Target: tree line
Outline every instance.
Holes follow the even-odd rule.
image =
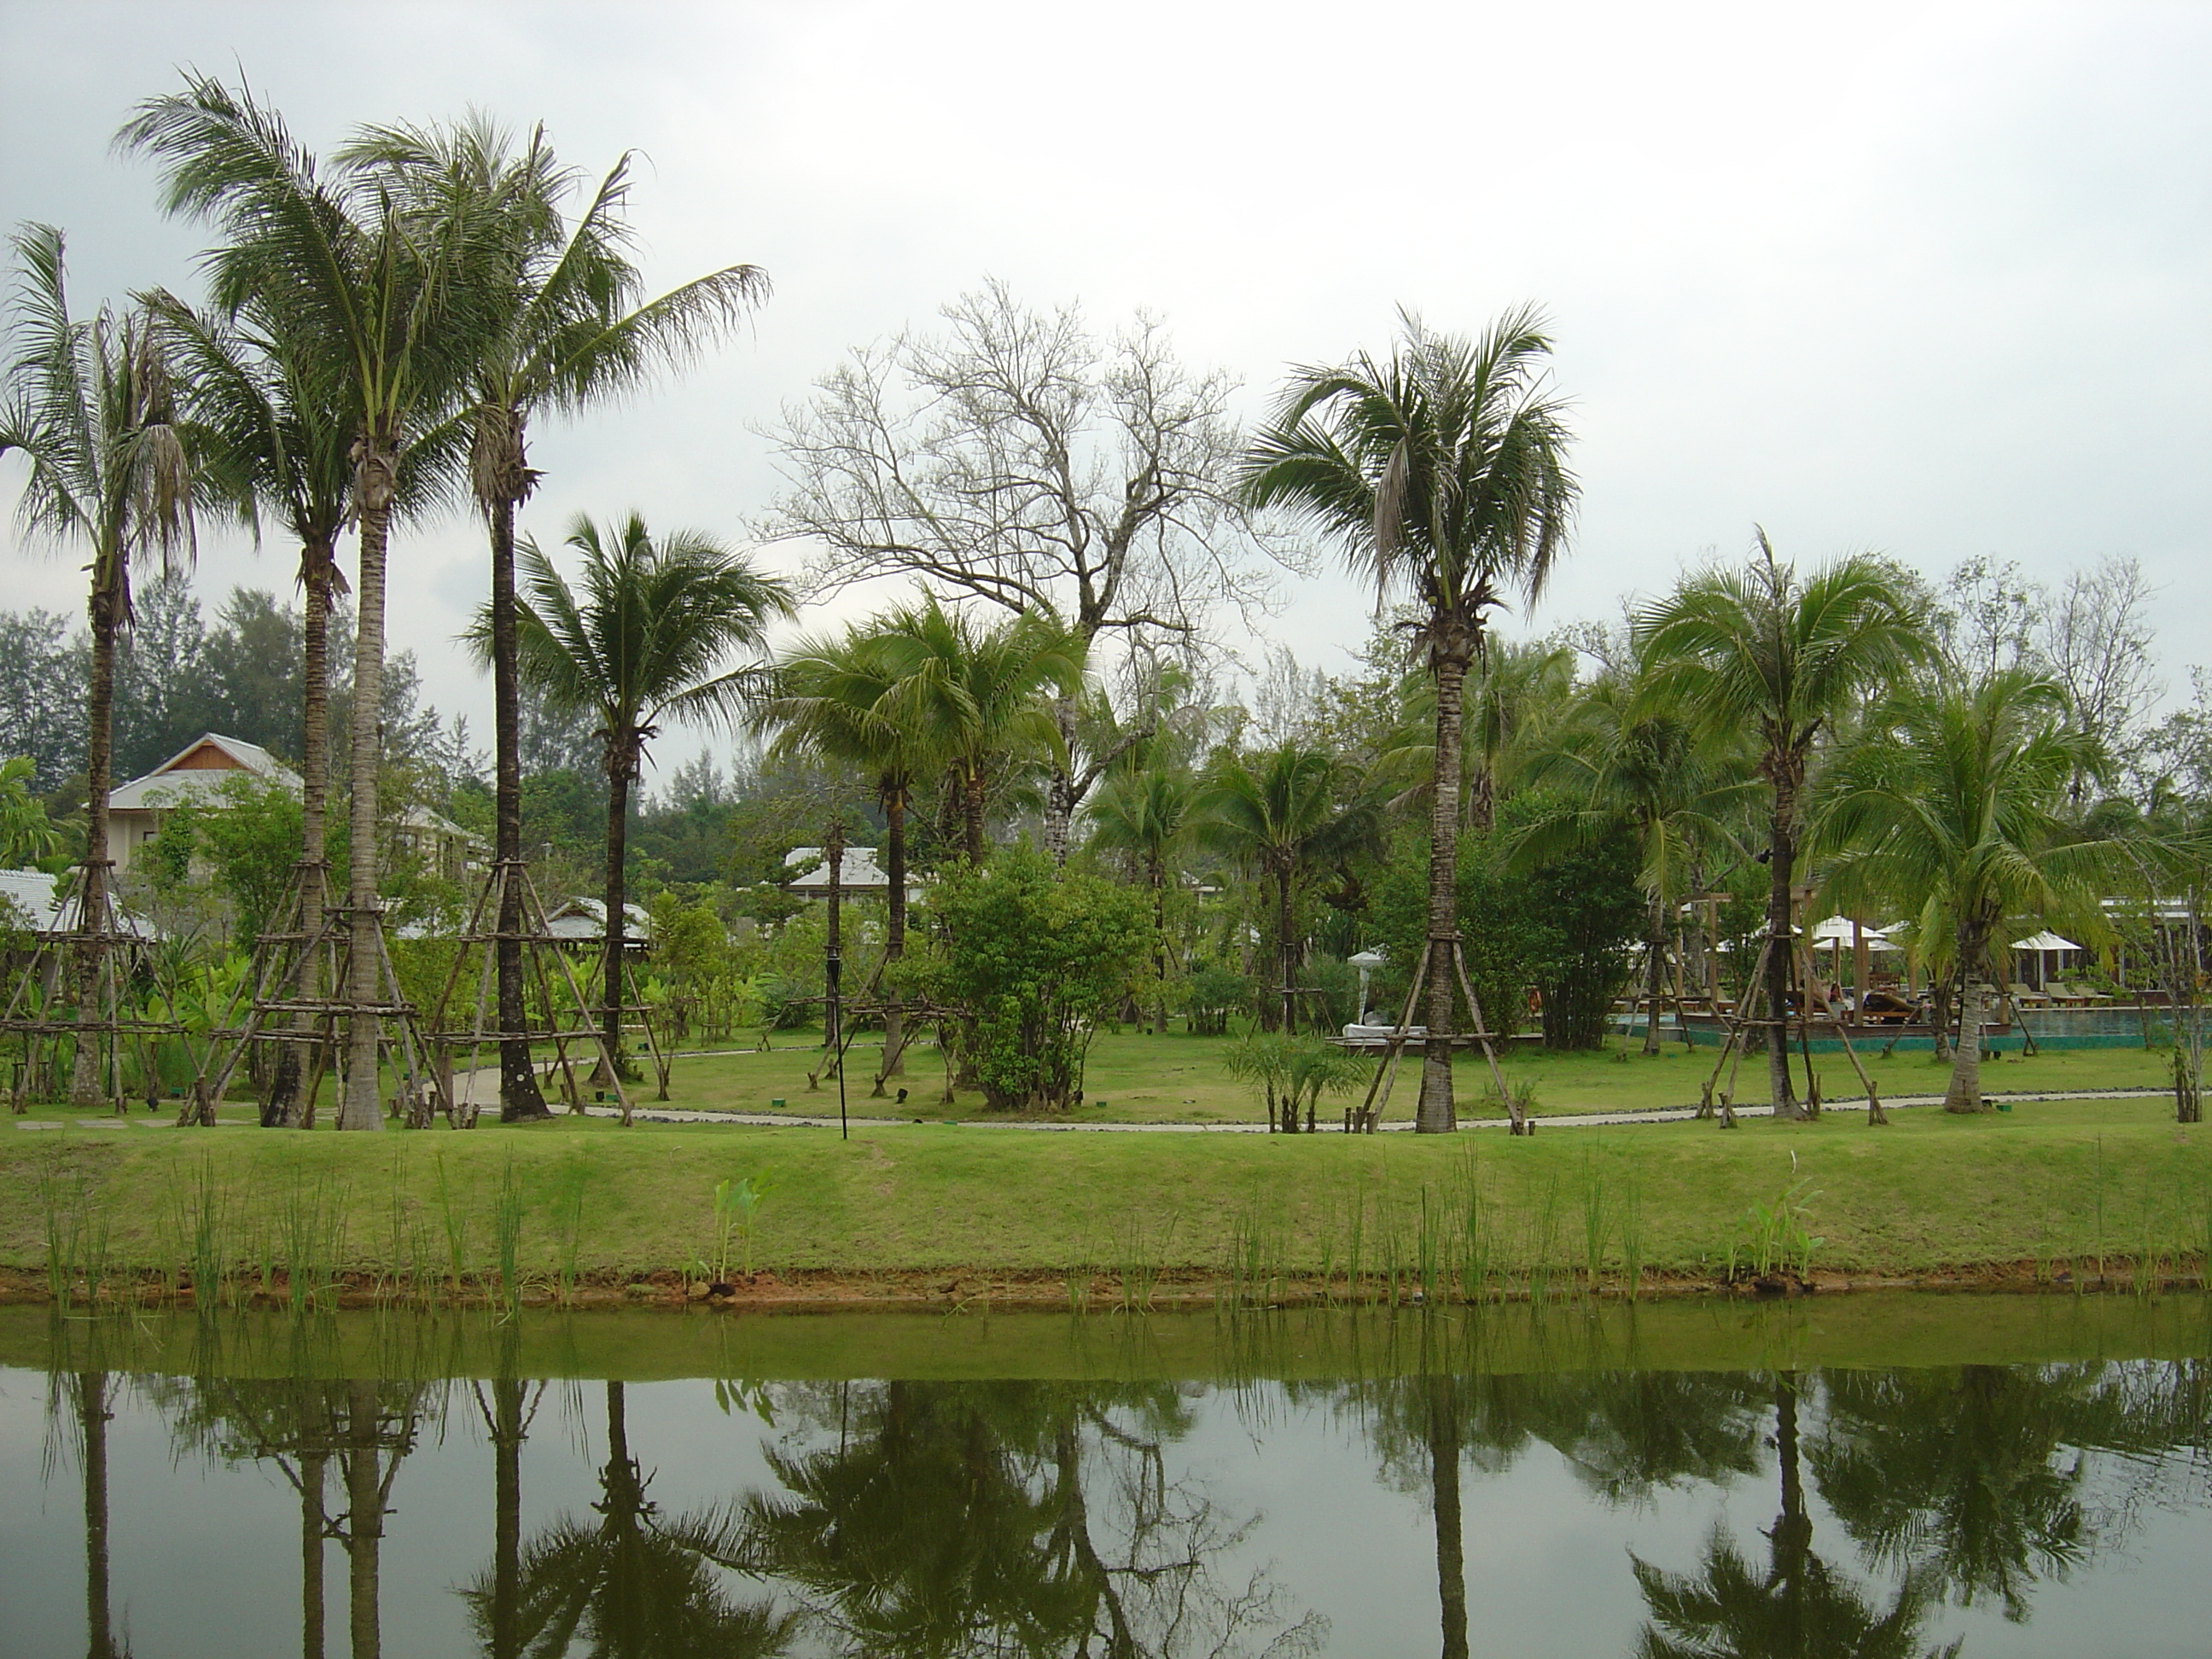
[[[540,827],[599,854],[605,1029],[617,1038],[628,899],[672,873],[650,847],[685,850],[679,902],[776,926],[790,906],[764,888],[803,823],[877,835],[889,875],[873,981],[892,1075],[911,999],[1000,1104],[1063,1104],[1080,1094],[1080,1047],[1102,1018],[1208,1021],[1237,1002],[1282,1030],[1343,1014],[1348,957],[1384,945],[1382,994],[1425,1026],[1418,1127],[1454,1127],[1454,1046],[1472,1022],[1587,1047],[1640,958],[1655,1006],[1663,961],[1717,952],[1723,908],[1769,1011],[1805,995],[1786,948],[1805,896],[1897,919],[1962,1033],[2018,922],[2066,924],[2100,946],[2116,939],[2115,894],[2190,906],[2186,967],[2166,926],[2171,976],[2195,996],[2203,700],[2152,732],[2142,571],[2109,560],[2046,593],[1990,560],[1964,565],[1943,589],[1869,555],[1802,569],[1759,536],[1747,559],[1715,561],[1607,626],[1543,641],[1500,634],[1498,616],[1539,601],[1569,553],[1579,489],[1545,319],[1524,307],[1464,337],[1406,315],[1387,349],[1292,370],[1255,431],[1237,428],[1224,377],[1182,366],[1154,322],[1101,337],[1073,309],[1038,311],[994,283],[886,345],[856,349],[767,433],[786,482],[750,531],[808,559],[790,583],[717,536],[623,514],[574,520],[556,554],[520,532],[533,420],[578,414],[679,369],[768,297],[766,273],[737,263],[650,297],[631,252],[627,157],[596,181],[489,120],[362,127],[327,158],[310,155],[252,89],[196,75],[138,108],[118,146],[155,167],[162,208],[208,230],[199,302],[161,288],[75,313],[58,228],[20,228],[0,446],[28,458],[25,527],[85,553],[91,578],[82,635],[42,611],[9,616],[0,708],[38,788],[83,794],[76,1001],[90,1007],[110,926],[106,800],[116,776],[197,720],[291,736],[303,777],[294,928],[367,927],[392,898],[387,828],[394,794],[426,789],[490,843],[503,1118],[546,1112],[530,1055],[517,881]],[[467,639],[495,693],[489,777],[464,728],[421,708],[410,664],[384,644],[391,547],[428,515],[459,507],[487,529],[487,596]],[[1253,627],[1275,580],[1328,558],[1372,583],[1380,623],[1352,676],[1310,677],[1273,658],[1240,702],[1227,637]],[[181,580],[200,521],[273,526],[298,547],[299,611],[244,589],[206,627]],[[680,720],[747,731],[746,792],[693,768],[671,785],[665,839],[632,838],[651,745]],[[373,951],[355,951],[346,985],[294,987],[352,1006],[340,1127],[371,1127],[380,1019]],[[862,622],[769,647],[799,603],[890,578],[903,595]],[[1110,975],[1039,947],[1040,932],[1113,942]],[[1781,1019],[1764,1026],[1777,1109],[1797,1109]],[[300,1043],[271,1084],[270,1121],[301,1121]],[[1952,1103],[1978,1107],[1979,1042],[1959,1042]],[[937,876],[927,933],[909,950],[908,888]],[[58,688],[84,686],[81,749]],[[99,1092],[80,1043],[71,1094]]]

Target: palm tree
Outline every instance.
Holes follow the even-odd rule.
[[[347,589],[334,550],[351,510],[353,429],[342,386],[332,381],[312,341],[296,337],[292,317],[249,305],[244,324],[200,313],[164,291],[151,301],[188,379],[187,403],[224,471],[242,484],[252,502],[274,515],[300,546],[298,580],[303,593],[301,724],[302,814],[298,932],[310,940],[322,930],[327,899],[325,827],[330,769],[328,629],[334,599]],[[302,1079],[312,1046],[303,1042],[283,1047],[264,1107],[264,1121],[272,1126],[306,1127]],[[313,1001],[321,994],[319,952],[302,951],[293,989],[300,1001]],[[295,1027],[311,1030],[312,1016],[301,1015]]]
[[[497,290],[497,241],[477,222],[410,213],[373,166],[338,167],[326,179],[274,111],[209,77],[190,74],[185,91],[148,100],[119,136],[121,144],[162,163],[164,210],[209,220],[226,240],[206,258],[218,310],[287,317],[342,398],[351,427],[352,494],[359,549],[350,736],[348,898],[353,939],[343,995],[353,1006],[338,1128],[377,1129],[381,953],[370,946],[378,911],[380,734],[388,535],[405,467],[426,459],[474,362],[488,295]]]
[[[1612,676],[1591,686],[1548,746],[1530,758],[1527,776],[1532,785],[1553,785],[1565,793],[1559,807],[1532,822],[1516,840],[1516,862],[1538,862],[1567,845],[1593,842],[1625,825],[1633,837],[1638,855],[1638,881],[1647,900],[1647,994],[1649,1012],[1643,1048],[1647,1056],[1659,1054],[1659,1009],[1670,925],[1705,848],[1735,845],[1734,826],[1759,788],[1712,739],[1676,714],[1640,713],[1637,684]]]
[[[755,730],[776,732],[774,750],[781,755],[801,753],[859,766],[872,776],[886,824],[886,933],[884,962],[887,975],[903,956],[907,922],[907,818],[917,782],[942,763],[940,739],[932,726],[914,721],[911,703],[901,708],[899,665],[878,628],[856,624],[841,638],[813,637],[799,641],[778,659],[772,694],[757,705],[750,720]],[[886,1079],[902,1071],[903,995],[893,981],[884,994],[884,1059],[873,1082],[872,1097],[884,1096]]]
[[[624,220],[631,156],[624,155],[601,181],[573,224],[564,223],[562,210],[579,176],[557,163],[541,127],[516,155],[506,133],[480,117],[445,128],[371,128],[343,153],[349,163],[387,173],[426,215],[484,228],[499,241],[485,324],[475,345],[470,410],[470,489],[488,526],[490,548],[490,657],[495,696],[495,861],[511,872],[521,862],[520,698],[514,627],[515,514],[543,476],[528,466],[526,432],[538,410],[569,413],[639,389],[661,370],[683,362],[740,319],[768,293],[767,276],[754,265],[731,265],[645,301],[642,278],[629,254],[629,228]],[[518,1034],[525,1026],[520,883],[503,884],[495,965],[499,1029]],[[524,1036],[513,1035],[501,1042],[501,1121],[549,1116]]]
[[[1024,612],[988,627],[974,623],[968,613],[947,611],[933,594],[918,604],[890,611],[877,623],[884,667],[895,681],[878,704],[883,717],[915,730],[934,732],[945,757],[950,789],[962,824],[963,853],[969,863],[981,863],[986,850],[985,822],[990,792],[1012,757],[1054,753],[1060,741],[1059,727],[1045,700],[1049,692],[1071,695],[1082,678],[1085,649],[1081,641],[1047,617]]]
[[[635,513],[610,536],[587,516],[577,516],[566,543],[582,557],[581,586],[574,590],[534,542],[521,544],[526,593],[516,604],[518,665],[524,681],[556,712],[589,714],[598,719],[609,789],[604,933],[604,1035],[609,1056],[620,1054],[625,927],[625,842],[630,789],[641,773],[646,746],[665,719],[726,720],[736,715],[746,683],[745,671],[725,666],[732,655],[758,650],[769,623],[793,609],[788,586],[704,534],[684,530],[654,538]],[[485,614],[469,636],[480,657],[489,655],[495,617]]]
[[[1469,762],[1462,805],[1471,828],[1486,833],[1493,826],[1499,775],[1516,771],[1571,702],[1575,690],[1574,652],[1565,647],[1539,642],[1504,641],[1490,636],[1475,665],[1474,685],[1464,693],[1463,738]],[[1380,778],[1403,781],[1395,804],[1429,805],[1435,775],[1436,680],[1424,671],[1409,674],[1401,690],[1402,702],[1396,727],[1386,738],[1376,758]]]
[[[1341,368],[1309,367],[1293,374],[1273,421],[1255,439],[1245,463],[1245,499],[1255,509],[1279,505],[1298,512],[1338,544],[1353,568],[1375,578],[1379,596],[1406,588],[1424,613],[1413,635],[1437,683],[1434,789],[1431,807],[1425,1054],[1416,1127],[1434,1133],[1453,1127],[1452,1044],[1456,848],[1462,767],[1463,681],[1483,652],[1489,613],[1515,592],[1534,601],[1565,543],[1577,489],[1565,465],[1565,405],[1547,392],[1543,373],[1552,344],[1536,313],[1523,308],[1500,319],[1477,342],[1429,332],[1409,315],[1393,357],[1381,363],[1363,354]]]
[[[20,450],[30,464],[18,516],[27,532],[84,548],[89,570],[90,677],[87,699],[87,836],[74,966],[77,1018],[95,1018],[109,920],[108,803],[112,782],[112,713],[118,640],[131,617],[131,567],[150,556],[163,569],[193,548],[191,435],[180,419],[161,337],[144,313],[119,315],[104,306],[89,319],[71,317],[65,289],[64,234],[52,226],[33,224],[10,238],[17,272],[0,404],[0,453]],[[70,1093],[74,1104],[97,1105],[101,1095],[97,1039],[76,1042]]]
[[[1834,853],[1827,885],[1846,902],[1884,896],[1908,908],[1921,940],[1943,939],[1960,981],[1960,1034],[1944,1103],[1948,1112],[1985,1110],[1981,1085],[1981,978],[2007,946],[2006,922],[2066,911],[2071,926],[2100,930],[2102,881],[2117,874],[2117,843],[2081,839],[2069,823],[2069,785],[2094,763],[2094,741],[2069,720],[2065,692],[2056,681],[2028,669],[2000,670],[1972,690],[1909,685],[1882,702],[1869,717],[1868,738],[1843,758],[1816,831],[1819,843]]]
[[[589,1522],[562,1517],[532,1541],[514,1573],[514,1605],[501,1623],[500,1585],[481,1578],[464,1592],[489,1654],[562,1655],[580,1651],[593,1659],[764,1659],[787,1650],[798,1621],[769,1603],[731,1601],[714,1568],[726,1563],[737,1543],[732,1528],[712,1510],[669,1519],[647,1495],[650,1475],[632,1455],[628,1438],[624,1384],[605,1383],[608,1455],[600,1474],[601,1498]]]
[[[1300,886],[1316,865],[1345,860],[1376,842],[1382,820],[1377,805],[1332,751],[1292,744],[1246,760],[1227,759],[1212,769],[1196,804],[1198,836],[1204,843],[1237,860],[1273,884],[1281,1008],[1267,1028],[1296,1029],[1294,997],[1300,949],[1295,905]]]
[[[1114,774],[1090,804],[1093,848],[1127,854],[1137,862],[1153,897],[1156,948],[1155,980],[1158,994],[1152,1028],[1155,1036],[1166,1032],[1170,950],[1166,916],[1166,896],[1170,869],[1193,839],[1197,825],[1198,783],[1188,773],[1179,769],[1157,768]]]
[[[1923,1644],[1922,1629],[1938,1603],[1935,1585],[1925,1575],[1907,1571],[1887,1610],[1871,1602],[1856,1584],[1813,1552],[1814,1523],[1805,1501],[1802,1468],[1798,1378],[1785,1372],[1776,1376],[1776,1446],[1782,1509],[1768,1536],[1770,1565],[1761,1575],[1737,1551],[1723,1530],[1717,1528],[1707,1545],[1703,1575],[1695,1578],[1668,1573],[1632,1555],[1632,1571],[1652,1614],[1636,1650],[1639,1659],[1956,1659],[1961,1640],[1939,1649]]]
[[[1759,775],[1769,787],[1769,892],[1765,981],[1767,1057],[1774,1113],[1785,1120],[1806,1116],[1792,1091],[1784,1023],[1791,969],[1792,901],[1804,786],[1815,742],[1869,690],[1900,679],[1929,649],[1910,586],[1890,565],[1862,555],[1838,559],[1802,580],[1792,566],[1778,562],[1761,530],[1755,558],[1745,570],[1712,568],[1682,582],[1673,595],[1638,612],[1631,632],[1647,673],[1639,713],[1684,715],[1720,735],[1755,734]]]

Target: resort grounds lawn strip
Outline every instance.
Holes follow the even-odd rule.
[[[2098,1283],[2138,1260],[2157,1278],[2197,1276],[2212,1233],[2212,1130],[2174,1124],[2166,1102],[2039,1103],[1970,1119],[1917,1109],[1877,1131],[1858,1112],[1832,1109],[1814,1125],[1677,1123],[1508,1136],[1029,1135],[940,1124],[866,1127],[845,1142],[828,1128],[617,1125],[569,1116],[528,1127],[348,1136],[246,1129],[156,1130],[96,1118],[0,1133],[0,1264],[81,1297],[87,1284],[155,1275],[178,1285],[218,1277],[295,1306],[333,1299],[340,1282],[432,1297],[454,1286],[513,1302],[655,1275],[672,1285],[716,1274],[823,1275],[958,1299],[962,1275],[1003,1274],[1063,1284],[1068,1306],[1143,1305],[1201,1280],[1241,1301],[1270,1300],[1299,1288],[1397,1299],[1565,1294],[1593,1283],[1844,1275],[1878,1279],[2007,1267],[2046,1283]],[[717,1222],[715,1184],[750,1177],[768,1188],[748,1237]]]
[[[1093,1041],[1086,1068],[1084,1104],[1050,1121],[1264,1123],[1255,1088],[1230,1078],[1224,1062],[1234,1037],[1104,1033]],[[1604,1052],[1554,1054],[1527,1042],[1506,1045],[1502,1061],[1510,1087],[1532,1086],[1540,1116],[1694,1106],[1718,1056],[1715,1049],[1671,1043],[1655,1059],[1636,1052],[1639,1036],[1622,1060],[1617,1041]],[[786,1032],[769,1052],[684,1056],[674,1061],[669,1108],[813,1116],[836,1114],[839,1093],[834,1075],[810,1091],[807,1077],[823,1060],[818,1034]],[[2163,1087],[2171,1083],[2170,1050],[2129,1048],[2045,1051],[2025,1060],[2011,1054],[1984,1066],[1984,1088],[1991,1093]],[[905,1076],[892,1079],[887,1098],[870,1097],[880,1053],[872,1034],[850,1048],[845,1098],[851,1115],[866,1116],[987,1121],[997,1117],[974,1091],[962,1091],[949,1108],[941,1103],[945,1072],[934,1046],[909,1047]],[[1877,1043],[1864,1043],[1861,1055],[1885,1099],[1942,1093],[1950,1067],[1925,1053],[1901,1051],[1883,1060]],[[1468,1053],[1455,1066],[1462,1118],[1506,1115],[1492,1100],[1480,1054]],[[1848,1103],[1858,1088],[1848,1059],[1838,1051],[1814,1056],[1825,1097]],[[1413,1050],[1400,1066],[1389,1115],[1410,1120],[1420,1055]],[[1767,1097],[1764,1060],[1754,1054],[1740,1069],[1736,1104],[1759,1104]],[[1323,1098],[1318,1121],[1340,1122],[1357,1092]],[[641,1109],[655,1106],[649,1085],[636,1091]]]

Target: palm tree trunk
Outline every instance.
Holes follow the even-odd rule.
[[[109,1419],[107,1373],[82,1373],[76,1377],[82,1464],[88,1646],[89,1659],[114,1659],[110,1586],[108,1478],[106,1425]]]
[[[1963,933],[1959,942],[1960,972],[1959,1036],[1944,1103],[1946,1112],[1962,1114],[1978,1113],[1986,1109],[1981,1082],[1981,1062],[1983,1010],[1980,987],[1975,970],[1985,949],[1983,941]]]
[[[1451,1378],[1433,1375],[1424,1381],[1429,1396],[1426,1411],[1437,1570],[1442,1616],[1443,1659],[1466,1659],[1468,1654],[1468,1617],[1463,1560],[1461,1478],[1461,1434]]]
[[[627,813],[630,783],[637,770],[635,740],[623,738],[611,748],[608,768],[610,790],[606,836],[606,866],[604,891],[605,919],[603,956],[603,1036],[608,1057],[620,1075],[629,1073],[623,1055],[623,959],[625,933],[625,874]]]
[[[84,872],[76,924],[80,938],[74,959],[75,1018],[82,1024],[100,1018],[110,897],[109,798],[112,788],[112,710],[118,637],[129,605],[127,574],[119,553],[97,555],[88,608],[92,641],[87,738],[88,803]],[[102,1103],[101,1041],[95,1036],[75,1043],[70,1095],[72,1105],[94,1108]]]
[[[1655,896],[1650,908],[1650,934],[1648,941],[1647,981],[1647,1018],[1643,1052],[1646,1056],[1657,1056],[1662,1050],[1659,1030],[1667,942],[1666,907],[1662,900]]]
[[[360,1379],[348,1383],[349,1444],[343,1458],[349,1510],[345,1541],[349,1559],[350,1659],[379,1659],[380,1643],[379,1595],[384,1493],[380,1476],[380,1450],[377,1441],[378,1411],[375,1382]]]
[[[895,967],[902,959],[906,926],[905,826],[906,788],[902,778],[883,792],[886,825],[886,933],[884,961],[884,1056],[875,1078],[871,1097],[884,1097],[886,1079],[903,1074],[903,994],[893,981]]]
[[[495,702],[495,866],[502,875],[495,948],[496,1017],[503,1036],[500,1046],[500,1114],[502,1123],[544,1119],[552,1116],[535,1075],[529,1040],[520,1034],[527,1030],[522,940],[523,915],[520,756],[520,692],[514,601],[514,496],[504,491],[488,504],[491,560],[490,635]]]
[[[359,545],[354,674],[351,706],[349,878],[349,939],[345,997],[355,1011],[349,1020],[347,1072],[336,1125],[341,1131],[380,1129],[379,1067],[382,1020],[373,1010],[380,999],[378,912],[381,691],[384,664],[386,554],[397,457],[388,439],[368,434],[360,441],[356,477]]]
[[[1295,890],[1293,871],[1287,863],[1277,869],[1278,903],[1277,924],[1280,994],[1279,1027],[1285,1035],[1295,1035],[1297,1022],[1295,999],[1297,941],[1295,936],[1294,899]]]
[[[1784,1372],[1777,1376],[1777,1431],[1775,1440],[1780,1478],[1781,1512],[1770,1535],[1771,1552],[1771,1583],[1788,1587],[1782,1599],[1785,1619],[1791,1627],[1781,1632],[1781,1652],[1806,1653],[1809,1632],[1797,1626],[1803,1617],[1805,1580],[1810,1564],[1813,1523],[1807,1510],[1802,1474],[1798,1382],[1796,1374]]]
[[[490,1644],[493,1659],[516,1659],[520,1653],[520,1630],[521,1500],[520,1456],[523,1437],[522,1408],[525,1383],[520,1379],[505,1377],[494,1380],[494,1439],[495,1466],[495,1542]]]
[[[302,1453],[300,1464],[301,1517],[301,1621],[303,1659],[324,1659],[325,1650],[325,1612],[324,1572],[324,1542],[327,1523],[323,1509],[326,1481],[326,1454],[321,1452]]]
[[[1169,951],[1164,904],[1165,875],[1163,860],[1156,854],[1148,859],[1148,874],[1152,892],[1156,942],[1155,953],[1158,994],[1152,1034],[1164,1036],[1168,1021],[1168,996],[1166,981],[1169,967]]]
[[[334,550],[325,538],[303,547],[301,566],[303,592],[301,720],[302,817],[298,926],[303,942],[293,989],[299,1002],[313,1002],[321,995],[320,949],[307,946],[322,928],[326,900],[325,824],[329,776],[329,729],[328,621],[331,599]],[[314,1064],[316,1045],[303,1041],[282,1045],[263,1120],[270,1127],[307,1127],[306,1078]],[[313,1030],[313,1017],[301,1013],[290,1023],[295,1030]]]
[[[1425,1045],[1415,1127],[1418,1133],[1445,1133],[1455,1128],[1451,1036],[1457,974],[1452,948],[1457,933],[1456,872],[1459,802],[1462,769],[1463,687],[1471,650],[1439,648],[1431,658],[1437,681],[1434,786],[1431,793],[1431,852],[1427,915]]]
[[[980,866],[985,858],[984,818],[985,813],[986,777],[980,765],[965,769],[962,776],[962,808],[965,854],[969,864]]]
[[[1765,1032],[1771,1098],[1777,1120],[1804,1121],[1806,1115],[1795,1097],[1790,1073],[1787,1020],[1790,966],[1794,954],[1791,876],[1794,870],[1796,780],[1786,778],[1776,782],[1771,823],[1767,921],[1771,947],[1766,954]]]

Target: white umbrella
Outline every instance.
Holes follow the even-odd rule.
[[[2026,939],[2014,942],[2012,948],[2016,951],[2041,952],[2080,951],[2085,947],[2045,929]]]

